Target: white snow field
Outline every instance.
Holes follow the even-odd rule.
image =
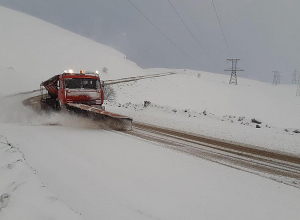
[[[107,73],[101,75],[102,79],[115,79],[130,75],[145,75],[145,71],[132,62],[126,59],[125,55],[107,46],[95,42],[58,27],[25,14],[2,7],[0,7],[0,45],[1,49],[0,58],[0,69],[1,73],[0,90],[0,94],[5,95],[32,89],[38,89],[41,82],[51,77],[56,74],[60,74],[67,69],[90,71],[94,71],[99,70],[100,73],[105,66],[108,70]]]
[[[226,140],[237,142],[300,155],[300,118],[299,114],[300,106],[300,97],[296,96],[296,85],[274,85],[238,77],[238,85],[230,85],[228,82],[230,77],[226,75],[189,70],[155,69],[149,69],[148,73],[156,73],[173,72],[179,74],[163,77],[143,80],[113,85],[117,92],[116,103],[109,103],[109,110],[129,115],[135,119],[141,121],[175,129],[179,128],[186,131]],[[252,119],[260,120],[260,128],[256,128],[256,123],[251,122]],[[151,105],[146,108],[143,105],[144,101],[150,101]]]
[[[300,190],[260,177],[179,153],[148,142],[118,133],[103,130],[74,127],[44,126],[23,126],[12,124],[1,125],[0,131],[7,139],[22,150],[28,163],[36,168],[47,189],[51,190],[59,199],[81,214],[86,219],[210,219],[299,219]],[[7,207],[11,208],[0,213],[0,217],[12,210],[22,213],[14,203],[9,203]],[[11,193],[13,199],[18,196],[19,190]],[[32,194],[39,194],[40,192],[32,188]],[[40,205],[48,208],[48,203]],[[32,200],[31,196],[27,196],[27,200]],[[7,170],[6,166],[1,170]]]
[[[39,93],[9,95],[38,89],[41,81],[70,68],[88,70],[108,68],[108,73],[101,74],[103,79],[112,79],[172,71],[179,74],[160,78],[143,80],[113,86],[117,93],[116,102],[108,103],[107,108],[132,116],[136,120],[231,140],[299,154],[299,134],[292,132],[299,127],[297,112],[299,101],[295,95],[295,88],[287,85],[272,86],[268,84],[239,78],[239,86],[228,85],[228,76],[216,74],[191,71],[157,69],[143,70],[130,61],[124,59],[124,55],[106,46],[99,44],[27,15],[0,7],[0,43],[1,47],[0,60],[0,161],[0,220],[61,219],[139,219],[300,219],[300,193],[299,189],[274,181],[171,150],[161,145],[136,138],[122,133],[100,129],[93,121],[65,114],[39,114],[21,104],[23,100]],[[252,117],[262,120],[262,128],[257,130],[251,121]],[[153,102],[146,109],[142,105],[145,100]]]

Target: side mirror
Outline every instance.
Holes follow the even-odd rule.
[[[102,79],[101,84],[102,88],[104,88],[105,84],[103,80]]]

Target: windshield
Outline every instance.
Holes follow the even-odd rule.
[[[94,79],[78,78],[71,78],[69,79],[65,79],[65,87],[69,89],[100,89],[100,84],[98,79]]]

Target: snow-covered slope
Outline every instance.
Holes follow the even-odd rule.
[[[25,219],[62,219],[60,220],[70,219],[79,220],[83,218],[60,200],[61,199],[45,188],[45,186],[37,175],[37,171],[34,169],[27,163],[23,153],[16,147],[12,144],[4,137],[0,134],[0,213],[0,217],[2,220]]]
[[[122,101],[126,100],[135,103],[140,103],[147,100],[159,105],[168,106],[181,109],[188,109],[201,112],[205,110],[209,113],[219,116],[232,115],[260,119],[270,124],[280,125],[283,127],[296,127],[300,125],[300,119],[298,110],[300,109],[300,101],[296,94],[296,89],[295,85],[279,85],[275,86],[270,84],[238,77],[238,86],[228,84],[229,76],[218,74],[188,70],[177,70],[161,69],[156,72],[175,72],[180,74],[168,77],[151,79],[152,80],[143,80],[133,83],[129,87],[123,84],[115,85],[122,88],[117,100]]]
[[[93,71],[97,70],[101,71],[103,67],[107,68],[109,72],[101,74],[102,79],[114,79],[128,76],[145,75],[145,72],[134,63],[126,59],[125,55],[107,46],[98,43],[70,32],[46,22],[22,13],[17,12],[0,6],[0,46],[1,50],[0,55],[0,94],[5,95],[39,88],[40,82],[62,72],[66,69]]]
[[[232,85],[228,84],[229,76],[211,73],[188,70],[156,69],[149,69],[148,73],[172,72],[179,73],[174,75],[158,78],[143,80],[121,84],[117,84],[113,86],[117,92],[117,108],[114,104],[107,109],[125,114],[128,114],[136,120],[158,124],[162,126],[174,128],[236,142],[254,145],[271,149],[300,154],[300,134],[294,132],[300,131],[300,119],[299,115],[300,103],[300,98],[296,96],[296,85],[279,85],[275,86],[270,84],[242,78],[238,77],[238,85]],[[143,101],[150,101],[152,104],[146,108],[143,107]],[[252,122],[252,118],[261,122],[260,128],[256,128],[257,124]]]

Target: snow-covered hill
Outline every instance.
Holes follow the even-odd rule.
[[[107,68],[108,72],[102,75],[102,79],[115,79],[127,76],[145,75],[144,71],[131,61],[127,60],[125,55],[107,46],[98,43],[70,32],[46,22],[22,13],[17,12],[0,6],[0,46],[1,50],[0,55],[0,94],[4,95],[29,90],[38,89],[40,82],[62,72],[66,69],[93,71],[97,70],[101,71],[103,67]]]
[[[300,194],[298,189],[264,178],[170,150],[154,143],[135,138],[127,134],[97,129],[92,121],[62,114],[41,115],[22,105],[22,100],[36,94],[0,97],[0,219],[8,220],[19,219],[106,219],[281,219],[297,219],[300,214],[299,208]],[[216,137],[299,154],[300,138],[293,130],[299,128],[299,99],[295,95],[295,86],[276,86],[240,78],[238,86],[228,85],[228,76],[216,74],[192,71],[156,69],[144,70],[132,62],[125,59],[124,55],[110,48],[69,32],[45,22],[21,13],[0,7],[0,96],[37,89],[41,81],[70,68],[77,70],[101,70],[103,66],[108,68],[108,73],[101,73],[102,79],[113,79],[168,71],[177,72],[177,75],[126,83],[113,86],[117,93],[116,102],[107,103],[107,109],[130,115],[133,119]],[[251,121],[252,117],[262,121],[261,128],[257,129]],[[143,107],[144,100],[153,102],[147,108]],[[58,123],[62,126],[49,126]]]
[[[159,69],[148,69],[149,73],[175,72],[177,74],[165,77],[149,79],[121,84],[117,84],[113,86],[117,92],[116,104],[112,104],[108,109],[129,115],[135,119],[145,122],[152,123],[167,127],[184,130],[195,133],[241,143],[248,144],[271,149],[293,153],[300,155],[300,133],[300,119],[299,115],[300,103],[300,99],[296,95],[296,85],[279,85],[275,86],[270,84],[238,77],[238,85],[232,85],[228,84],[229,76],[225,75],[189,70]],[[143,101],[150,101],[152,104],[146,108],[143,107]],[[252,118],[262,123],[261,124],[253,123]]]
[[[168,77],[139,81],[128,86],[122,84],[116,85],[123,92],[118,95],[118,101],[122,101],[126,100],[133,103],[140,103],[145,100],[149,100],[156,104],[181,109],[187,109],[202,112],[205,110],[209,113],[219,116],[231,115],[236,117],[243,116],[249,118],[256,118],[272,125],[295,128],[300,125],[300,119],[298,110],[300,109],[300,101],[296,94],[296,85],[279,85],[275,86],[270,84],[238,77],[238,86],[228,84],[229,76],[220,74],[189,70],[155,69],[154,72],[162,73],[165,72],[174,72],[179,74]],[[150,68],[149,73],[154,71]]]

